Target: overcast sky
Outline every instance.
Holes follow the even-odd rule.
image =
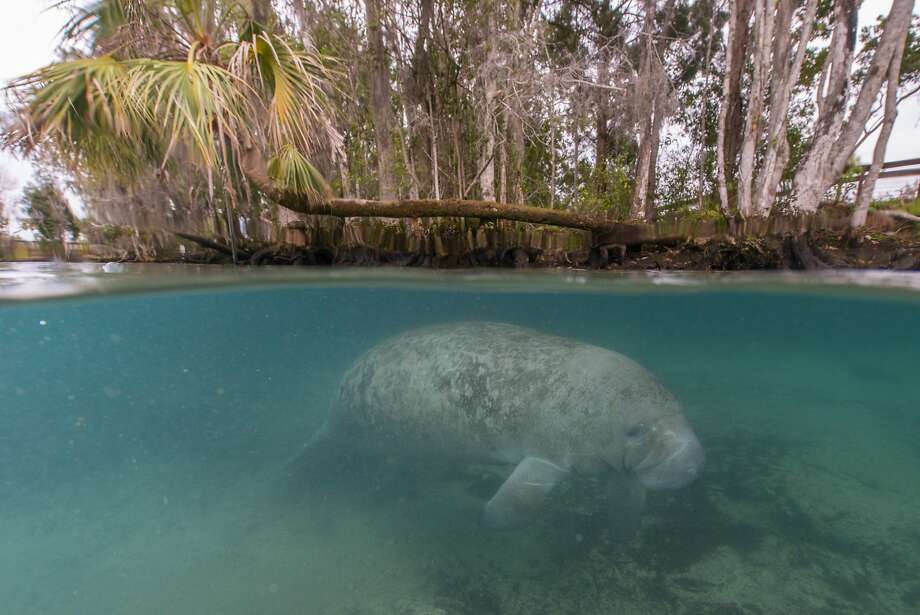
[[[2,0],[4,6],[0,13],[4,22],[4,36],[0,38],[0,78],[4,83],[14,77],[25,74],[52,61],[58,32],[66,21],[67,13],[64,9],[43,9],[53,3],[49,0]],[[920,124],[920,97],[915,96],[899,106],[899,116],[887,148],[886,161],[920,157],[920,140],[917,135]],[[0,152],[0,164],[17,182],[20,186],[28,180],[31,174],[30,166],[4,152]],[[874,22],[877,15],[886,13],[891,4],[890,0],[865,0],[860,13],[860,24]],[[870,139],[856,152],[862,161],[871,160],[874,139]]]

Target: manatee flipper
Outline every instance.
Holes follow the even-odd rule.
[[[642,514],[645,507],[646,489],[635,475],[613,472],[608,479],[607,492],[609,500],[610,526],[610,539],[615,542],[626,542],[634,536],[640,527]]]
[[[482,517],[483,524],[494,529],[510,529],[524,526],[531,522],[537,515],[552,489],[569,474],[568,470],[547,460],[536,457],[525,457],[485,506]]]

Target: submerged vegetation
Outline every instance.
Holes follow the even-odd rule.
[[[804,0],[717,2],[687,0],[607,2],[510,0],[479,2],[447,0],[99,0],[68,3],[73,13],[62,34],[58,61],[12,82],[8,88],[14,112],[5,131],[6,146],[28,155],[65,181],[87,206],[84,237],[128,241],[135,258],[151,258],[179,232],[224,243],[236,258],[237,247],[282,243],[290,223],[317,225],[313,216],[406,218],[408,233],[426,235],[433,216],[502,219],[592,231],[595,246],[657,235],[634,223],[716,221],[732,229],[768,228],[751,222],[781,215],[814,215],[835,184],[853,170],[853,152],[870,135],[879,133],[872,164],[849,179],[859,181],[850,225],[863,227],[899,103],[920,89],[920,18],[912,16],[913,0],[893,0],[888,14],[859,29],[856,2]]]

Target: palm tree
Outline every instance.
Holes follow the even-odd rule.
[[[45,146],[72,168],[130,179],[146,164],[154,163],[165,171],[180,153],[201,167],[213,195],[215,182],[235,195],[244,169],[271,189],[295,193],[309,203],[324,202],[329,196],[329,187],[309,159],[318,152],[336,153],[341,141],[333,126],[327,95],[333,73],[331,59],[253,20],[250,10],[238,2],[212,0],[101,0],[77,11],[64,30],[71,56],[14,81],[10,87],[18,101],[18,122],[7,139],[26,153]]]

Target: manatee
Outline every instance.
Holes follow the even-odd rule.
[[[361,356],[344,376],[325,423],[308,444],[300,459],[309,458],[316,449],[353,450],[364,454],[446,459],[458,463],[515,464],[515,468],[483,509],[481,521],[491,528],[517,528],[529,524],[540,512],[553,490],[562,482],[578,475],[606,475],[612,509],[619,524],[616,533],[627,537],[636,529],[647,489],[675,489],[690,483],[703,471],[704,451],[675,398],[645,369],[632,360],[611,350],[513,325],[489,322],[461,322],[415,329],[383,341]]]

